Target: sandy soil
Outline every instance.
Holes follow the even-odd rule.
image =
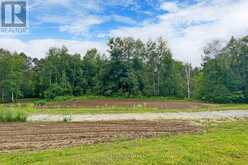
[[[244,110],[237,110],[233,111],[228,111],[206,112],[189,112],[167,113],[138,113],[108,114],[86,115],[71,115],[67,116],[61,115],[51,115],[47,114],[39,115],[33,115],[28,117],[28,121],[31,122],[60,122],[65,120],[74,122],[99,121],[125,121],[129,120],[144,121],[149,121],[170,120],[190,120],[188,121],[197,120],[224,120],[231,119],[229,120],[248,118],[248,111]]]
[[[111,141],[117,138],[130,139],[141,137],[150,137],[168,134],[188,133],[196,132],[202,130],[198,127],[185,122],[181,122],[169,121],[165,122],[129,121],[125,122],[96,122],[74,123],[35,123],[13,123],[15,124],[8,123],[4,124],[0,124],[0,152],[7,152],[21,150],[39,150],[51,148],[59,148],[67,146],[77,146],[83,144],[91,144]]]

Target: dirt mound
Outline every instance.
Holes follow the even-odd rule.
[[[185,122],[174,122],[170,121],[164,122],[147,122],[128,121],[124,122],[103,122],[71,123],[60,123],[38,124],[26,123],[4,124],[0,124],[0,151],[4,151],[25,150],[39,150],[51,148],[59,148],[67,146],[77,146],[83,144],[92,144],[97,143],[108,142],[113,140],[117,138],[126,139],[132,139],[140,137],[151,137],[160,135],[182,133],[190,133],[200,131],[200,128]]]
[[[42,108],[79,108],[84,107],[88,108],[103,107],[141,107],[139,106],[145,107],[163,109],[192,109],[197,108],[206,107],[209,105],[203,103],[195,102],[174,101],[169,101],[145,100],[125,99],[121,100],[101,99],[103,100],[76,100],[66,101],[59,103],[53,103],[45,106]]]

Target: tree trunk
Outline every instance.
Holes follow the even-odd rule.
[[[11,95],[11,99],[13,103],[14,101],[14,93],[12,91]]]
[[[191,70],[190,66],[186,66],[186,72],[187,86],[187,90],[189,100],[191,97],[191,83],[190,85],[191,81]]]
[[[155,73],[153,71],[153,96],[156,96],[156,86],[155,77]]]
[[[50,88],[52,84],[52,73],[50,71],[49,84]]]
[[[4,102],[4,90],[2,90],[1,95],[1,101]]]
[[[157,84],[158,84],[157,88],[158,92],[157,90],[157,95],[160,96],[160,73],[159,70],[157,76],[158,76],[157,80],[158,78],[157,82],[158,80]]]

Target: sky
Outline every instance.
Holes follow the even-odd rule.
[[[145,41],[151,39],[155,40],[161,37],[167,40],[175,59],[191,63],[195,66],[200,66],[202,57],[202,50],[205,45],[215,40],[226,42],[233,36],[240,37],[248,34],[248,0],[28,0],[29,8],[29,32],[25,34],[0,35],[0,47],[12,51],[23,52],[32,57],[41,58],[45,57],[49,47],[57,47],[66,46],[71,53],[79,53],[84,55],[88,49],[96,48],[102,53],[106,53],[107,48],[106,43],[109,38],[118,36],[139,38]]]

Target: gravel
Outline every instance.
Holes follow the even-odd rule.
[[[232,111],[227,111],[205,112],[189,112],[167,113],[144,113],[140,114],[136,113],[116,114],[108,114],[86,115],[50,115],[46,114],[42,115],[35,115],[29,116],[27,120],[30,122],[59,122],[63,121],[80,122],[85,122],[87,121],[91,122],[98,121],[121,121],[132,120],[145,121],[166,120],[214,120],[239,119],[248,118],[248,111],[242,110],[236,110]]]

